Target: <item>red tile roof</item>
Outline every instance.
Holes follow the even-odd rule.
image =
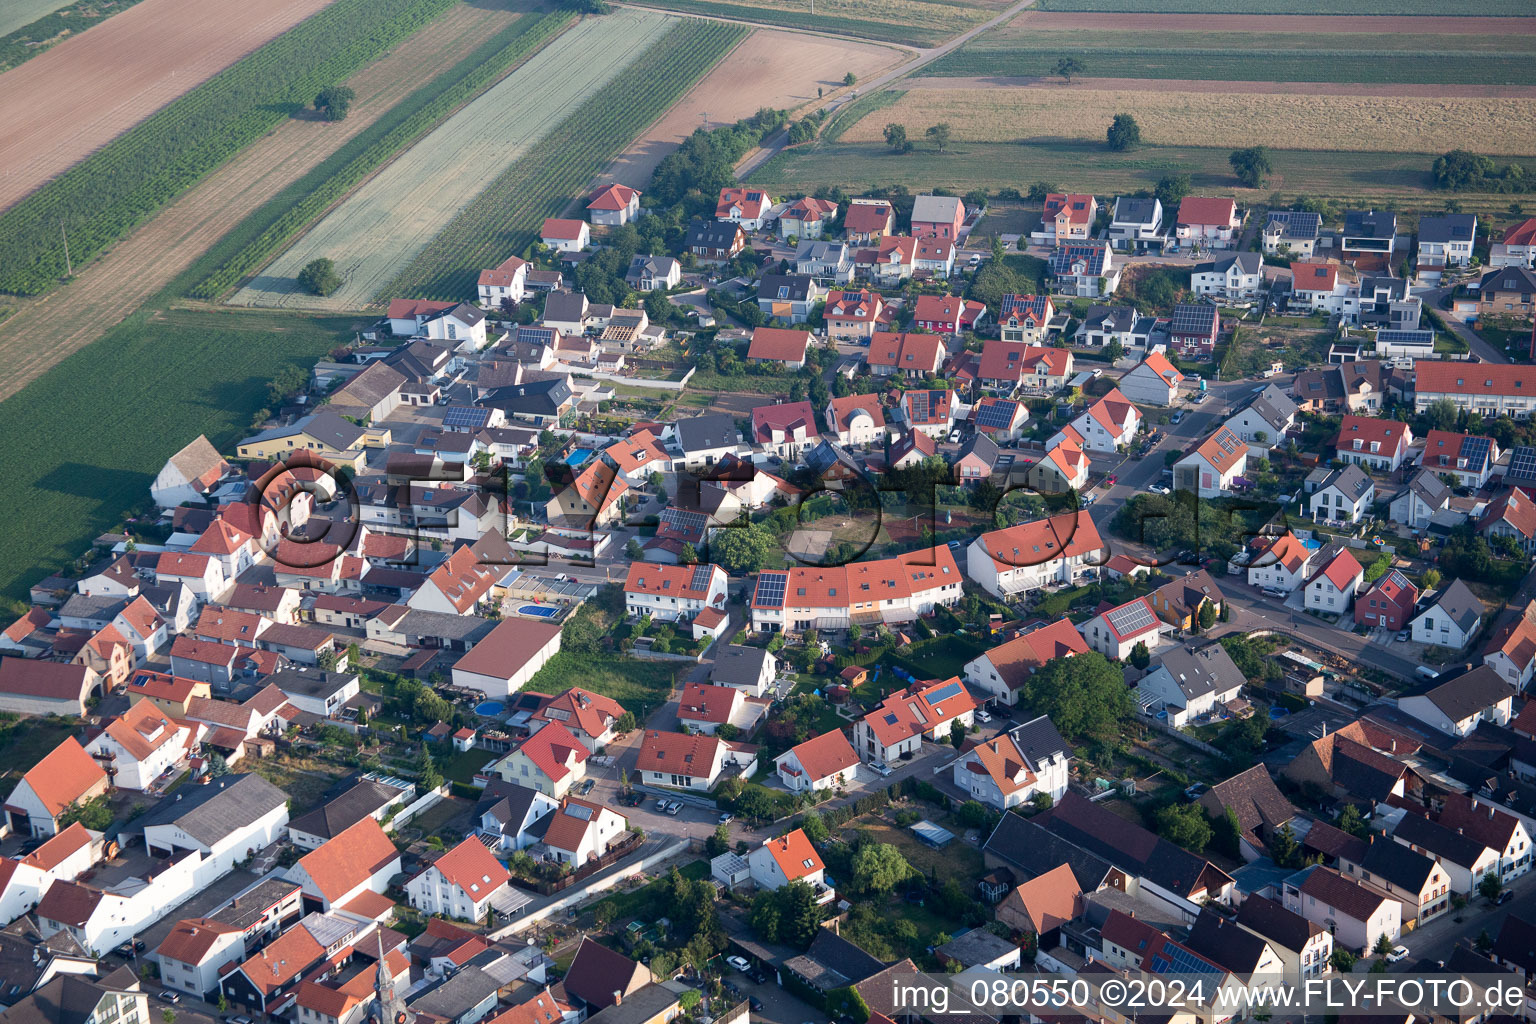
[[[719,724],[727,723],[736,704],[742,699],[740,691],[728,686],[721,686],[692,681],[686,682],[680,699],[678,716],[681,721],[695,721]]]
[[[474,608],[478,602],[488,594],[498,577],[496,567],[482,564],[472,547],[466,546],[458,549],[427,578],[461,615]]]
[[[566,1014],[572,1012],[572,1008],[556,999],[546,988],[545,990],[535,994],[525,1001],[491,1018],[488,1024],[561,1024]]]
[[[766,840],[763,845],[768,849],[775,862],[788,881],[795,881],[824,870],[824,865],[802,828],[797,828],[782,836]]]
[[[21,862],[45,871],[52,871],[71,856],[92,843],[91,833],[77,820],[49,839],[30,854],[22,858]]]
[[[1292,532],[1289,531],[1266,544],[1263,537],[1254,542],[1260,553],[1249,564],[1258,566],[1278,564],[1284,567],[1288,572],[1295,573],[1310,559],[1312,553]]]
[[[1065,349],[1032,345],[1024,343],[987,340],[983,347],[978,375],[982,380],[1004,380],[1017,384],[1024,376],[1042,373],[1049,376],[1063,376],[1073,356]]]
[[[510,881],[510,874],[483,843],[471,836],[440,856],[431,866],[439,872],[449,884],[458,887],[473,902],[478,902]]]
[[[634,562],[629,567],[624,590],[628,593],[675,597],[694,600],[703,600],[707,595],[709,585],[717,581],[723,571],[712,564],[708,567],[714,570],[709,576],[699,573],[701,586],[695,589],[693,585],[697,565],[671,565]]]
[[[394,844],[372,816],[361,819],[301,858],[297,864],[307,875],[315,887],[327,901],[339,901],[399,856]]]
[[[803,197],[787,205],[781,217],[807,222],[818,222],[834,213],[837,208],[837,204],[828,200],[819,199],[814,197]]]
[[[641,194],[638,190],[622,184],[612,183],[597,191],[587,206],[588,210],[613,211],[618,211],[627,209],[631,201]]]
[[[55,816],[96,788],[105,786],[107,778],[102,768],[71,735],[65,739],[23,776],[22,781],[27,783],[49,813]]]
[[[1241,462],[1248,452],[1248,447],[1228,426],[1221,426],[1196,449],[1197,453],[1219,473],[1224,474]]]
[[[863,720],[880,744],[888,747],[919,734],[931,733],[945,723],[978,707],[977,703],[957,676],[946,680],[932,681],[923,685],[891,694],[876,708],[864,716]]]
[[[1331,292],[1336,286],[1338,264],[1327,263],[1292,261],[1291,266],[1293,277],[1293,290],[1298,291],[1314,291]]]
[[[870,416],[876,429],[883,428],[886,424],[879,395],[865,394],[863,395],[852,395],[831,399],[829,406],[832,416],[832,427],[834,431],[844,431],[848,429],[850,419],[856,411],[864,411]]]
[[[210,559],[208,555],[174,552],[162,552],[157,560],[155,570],[157,576],[164,576],[194,578],[202,578],[206,573]]]
[[[811,780],[820,780],[857,766],[860,760],[841,729],[834,729],[800,743],[787,752],[794,755]]]
[[[941,363],[945,348],[941,337],[933,334],[884,332],[876,331],[873,336],[865,359],[871,367],[888,366],[901,371],[921,371],[927,373],[935,372]]]
[[[1536,394],[1536,368],[1529,365],[1476,363],[1430,360],[1417,360],[1414,365],[1416,393],[1515,396]]]
[[[513,255],[495,268],[481,270],[477,284],[481,286],[498,287],[507,287],[511,286],[518,271],[527,265],[526,261]]]
[[[1180,202],[1176,223],[1188,225],[1230,225],[1236,216],[1235,203],[1231,198],[1186,197]]]
[[[571,765],[584,763],[590,755],[587,749],[562,723],[553,722],[544,726],[526,740],[516,750],[525,756],[547,777],[553,782],[559,782],[571,773]]]
[[[1407,424],[1395,421],[1354,415],[1345,415],[1342,420],[1340,431],[1335,443],[1337,449],[1343,451],[1362,451],[1370,454],[1372,442],[1379,443],[1379,452],[1383,454],[1394,453],[1406,445],[1406,439],[1409,435]],[[1354,444],[1361,441],[1362,447],[1357,449]]]
[[[1142,363],[1170,384],[1175,385],[1183,379],[1181,374],[1166,357],[1162,352],[1153,352],[1146,357]]]
[[[1347,547],[1340,549],[1321,569],[1312,580],[1324,577],[1340,592],[1351,592],[1356,584],[1363,576],[1364,569]]]
[[[889,203],[883,200],[876,203],[851,203],[844,216],[843,227],[845,232],[851,234],[866,234],[889,229],[893,221],[893,209]]]
[[[1528,218],[1528,219],[1507,229],[1501,240],[1504,245],[1529,245],[1536,244],[1536,218]]]
[[[753,438],[757,443],[765,445],[775,443],[776,439],[785,441],[794,440],[796,431],[800,432],[802,440],[810,441],[819,435],[814,409],[808,401],[754,407],[752,413]]]
[[[134,704],[125,712],[107,724],[103,731],[137,761],[143,761],[166,744],[176,740],[181,732],[153,701],[144,700]]]
[[[957,296],[924,294],[919,296],[914,306],[914,320],[919,323],[953,324],[957,327],[967,327],[986,311],[985,305],[979,302],[963,299]]]
[[[1478,530],[1485,530],[1497,523],[1504,523],[1525,539],[1536,538],[1536,504],[1519,489],[1511,489],[1490,503],[1478,526]]]
[[[1049,193],[1044,203],[1043,218],[1047,220],[1053,220],[1061,213],[1065,212],[1071,224],[1089,224],[1093,221],[1096,210],[1096,199],[1093,195]]]
[[[747,355],[749,359],[789,362],[803,362],[812,337],[809,330],[765,327],[756,327],[753,332]]]
[[[510,679],[554,638],[560,635],[560,626],[524,619],[514,618],[503,620],[454,664],[454,668],[495,678]]]
[[[395,299],[390,302],[387,312],[388,319],[413,319],[419,316],[428,316],[454,308],[457,303],[419,299]]]
[[[241,929],[221,922],[204,918],[181,919],[165,937],[155,951],[156,955],[187,964],[200,965],[221,937],[238,933]]]
[[[721,189],[717,204],[716,219],[729,219],[733,208],[739,209],[741,218],[750,220],[762,218],[771,205],[768,195],[763,190],[746,187],[726,187]]]
[[[710,779],[721,756],[722,741],[713,736],[646,730],[644,736],[637,765],[641,771],[661,772],[702,779]]]
[[[1103,549],[1105,544],[1087,510],[1080,510],[985,533],[978,539],[986,553],[992,557],[998,569],[1004,570],[1025,566],[1043,564],[1065,557],[1072,557]]]
[[[857,291],[832,290],[828,293],[824,312],[827,319],[872,323],[880,319],[884,304],[880,295],[866,289]]]
[[[584,221],[574,219],[548,218],[543,221],[540,238],[551,238],[562,241],[573,241],[579,239],[585,231],[589,230]]]

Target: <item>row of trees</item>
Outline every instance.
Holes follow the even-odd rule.
[[[883,130],[883,136],[888,147],[897,154],[905,154],[914,150],[914,142],[910,139],[906,126],[895,122],[886,125]],[[946,151],[952,137],[952,129],[948,123],[941,123],[927,127],[924,134],[929,141],[941,153]]]

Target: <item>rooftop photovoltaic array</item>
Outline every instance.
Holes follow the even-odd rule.
[[[1243,444],[1231,430],[1223,430],[1216,435],[1215,440],[1217,444],[1226,453],[1230,455],[1236,452]]]
[[[1510,463],[1507,477],[1526,479],[1536,479],[1536,447],[1521,446],[1511,449]]]
[[[1182,304],[1175,307],[1171,323],[1171,330],[1175,333],[1180,333],[1209,330],[1216,312],[1214,307],[1200,305]]]
[[[945,685],[933,694],[929,696],[929,704],[936,705],[943,701],[958,695],[962,689],[962,684],[957,681]]]
[[[1490,438],[1476,436],[1469,436],[1462,439],[1460,451],[1460,457],[1468,460],[1468,465],[1474,469],[1483,466],[1489,455],[1490,443]]]
[[[1169,942],[1152,956],[1150,963],[1151,970],[1155,973],[1189,974],[1206,973],[1220,973],[1221,970],[1205,959],[1182,947]]]
[[[780,572],[766,572],[759,574],[753,601],[757,607],[783,607],[787,586],[787,574]]]
[[[1428,345],[1433,343],[1434,337],[1434,332],[1430,330],[1382,330],[1377,332],[1376,337],[1378,343],[1409,345]]]
[[[999,402],[980,405],[975,415],[975,423],[980,427],[1007,428],[1011,423],[1016,410],[1016,404],[1011,402]]]
[[[460,407],[451,407],[445,411],[443,422],[445,428],[470,428],[486,426],[490,416],[490,410],[486,408]]]
[[[689,583],[689,590],[704,590],[708,587],[713,571],[713,565],[696,565]]]
[[[1124,636],[1131,635],[1155,622],[1155,617],[1145,601],[1136,602],[1106,612],[1106,618],[1119,635]]]

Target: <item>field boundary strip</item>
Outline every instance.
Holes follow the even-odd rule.
[[[926,28],[897,20],[884,21],[820,14],[813,16],[807,11],[795,11],[757,4],[716,2],[712,0],[636,0],[637,4],[655,9],[707,17],[739,20],[764,26],[800,30],[917,47],[931,47],[966,31],[990,17],[986,10],[959,3],[928,0],[932,5],[973,12],[973,17],[956,17],[955,24],[946,28]]]
[[[396,104],[383,118],[254,212],[225,236],[230,240],[254,235],[188,291],[191,298],[216,299],[264,264],[368,178],[494,84],[570,24],[573,15],[559,11],[519,19],[477,48],[474,52]]]
[[[720,22],[685,20],[676,24],[652,50],[652,58],[628,69],[591,97],[531,151],[506,170],[432,240],[389,285],[374,295],[375,303],[386,297],[433,297],[460,300],[472,294],[478,270],[525,250],[536,239],[544,218],[560,214],[575,195],[582,194],[614,158],[691,88],[748,34],[746,27]]]
[[[520,157],[536,148],[574,110],[633,64],[652,60],[651,52],[678,19],[658,12],[620,9],[606,16],[588,16],[403,153],[293,242],[228,300],[235,305],[333,310],[361,309],[393,278],[463,209]],[[296,281],[304,264],[321,257],[332,259],[343,284],[325,297],[311,295]]]
[[[98,0],[45,0],[44,7],[52,7],[33,19],[7,30],[0,26],[0,73],[11,69],[48,50],[54,45],[134,6],[143,0],[117,0],[110,9],[103,11]]]
[[[0,291],[32,296],[52,289],[67,272],[60,225],[67,227],[70,255],[77,266],[89,261],[256,139],[308,104],[321,87],[344,79],[453,6],[459,0],[339,0],[200,85],[0,214]]]

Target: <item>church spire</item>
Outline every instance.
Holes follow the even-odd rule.
[[[395,990],[394,980],[388,966],[382,942],[382,927],[376,930],[378,950],[378,961],[374,1004],[371,1009],[370,1017],[373,1024],[413,1024],[415,1017]]]

